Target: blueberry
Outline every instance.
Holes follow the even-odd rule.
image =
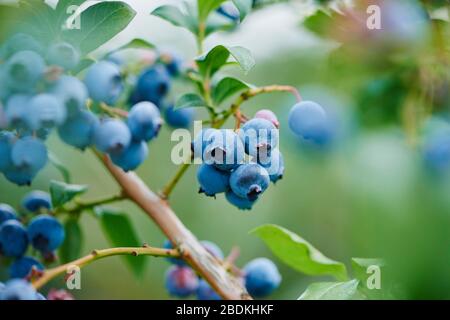
[[[85,83],[90,96],[94,101],[103,102],[109,105],[115,105],[124,89],[124,85],[121,73],[119,67],[114,63],[107,61],[101,61],[91,66],[90,66],[86,74]]]
[[[9,87],[8,87],[5,73],[5,69],[3,64],[0,64],[0,100],[6,100],[10,94],[10,92]]]
[[[19,167],[11,166],[6,170],[4,171],[4,175],[7,180],[20,186],[29,185],[30,185],[32,181],[36,175],[38,171],[34,170],[33,168],[27,167]]]
[[[284,164],[284,160],[282,155],[279,149],[275,149],[268,155],[258,155],[258,164],[265,168],[269,174],[270,180],[274,183],[283,178],[285,168]]]
[[[253,118],[245,123],[239,133],[245,146],[245,150],[248,154],[252,156],[256,156],[260,153],[270,153],[271,150],[277,147],[278,143],[279,135],[279,131],[271,121],[261,118]]]
[[[250,163],[239,166],[236,170],[232,172],[230,179],[230,185],[233,192],[238,196],[252,201],[255,200],[268,188],[270,180],[267,170],[261,166],[253,163]]]
[[[80,60],[80,55],[79,51],[70,44],[66,42],[53,43],[48,50],[47,55],[47,62],[52,65],[56,65],[61,67],[67,70],[71,70],[77,66]]]
[[[1,282],[0,283],[0,300],[1,298],[1,293],[3,289],[4,291],[5,285],[5,284]]]
[[[229,189],[229,185],[230,173],[216,169],[214,166],[203,163],[199,168],[197,172],[197,179],[200,185],[200,192],[204,193],[208,196],[214,196],[219,193],[225,192]]]
[[[97,149],[103,152],[108,153],[118,153],[126,149],[130,145],[131,141],[131,135],[130,130],[126,124],[122,121],[117,119],[104,119],[97,125],[94,131],[94,143]]]
[[[266,109],[261,109],[263,110],[259,110],[255,115],[254,118],[259,118],[267,120],[273,123],[276,128],[279,128],[279,122],[277,117],[273,111]]]
[[[221,300],[221,298],[214,290],[205,280],[201,279],[200,281],[199,279],[199,284],[197,289],[196,291],[196,295],[198,300]]]
[[[59,98],[64,104],[66,108],[67,112],[70,116],[77,114],[80,110],[84,110],[86,107],[86,102],[88,98],[88,92],[85,84],[78,79],[74,77],[64,75],[50,88],[50,92],[55,96]]]
[[[325,143],[329,140],[330,132],[330,125],[329,120],[325,111],[319,104],[311,101],[304,101],[293,106],[289,114],[289,127],[295,134],[306,140],[308,140],[320,145]]]
[[[126,172],[134,170],[140,166],[145,160],[148,156],[148,148],[147,144],[143,141],[132,141],[128,147],[120,152],[111,154],[111,159],[113,163],[121,168]]]
[[[11,278],[24,278],[28,276],[34,267],[37,270],[43,270],[44,268],[42,264],[35,259],[31,257],[24,256],[14,261],[10,267],[9,273]]]
[[[6,62],[4,71],[6,75],[7,84],[11,89],[23,92],[30,92],[35,86],[38,81],[42,76],[45,70],[45,63],[40,55],[32,51],[20,51],[15,54]]]
[[[184,298],[190,295],[195,293],[198,287],[199,280],[197,276],[193,270],[188,267],[173,266],[167,271],[165,280],[165,285],[170,295],[177,297]]]
[[[33,130],[24,128],[21,128],[16,131],[18,136],[22,138],[25,137],[35,137],[39,139],[44,141],[47,140],[52,131],[52,128],[41,128],[37,130]]]
[[[7,257],[21,257],[26,251],[29,243],[26,230],[24,226],[19,222],[15,220],[8,220],[0,226],[0,254],[1,254]]]
[[[220,6],[216,11],[223,16],[235,22],[238,22],[240,19],[240,15],[239,11],[233,3],[229,2],[226,2]]]
[[[214,134],[212,141],[206,149],[206,163],[214,165],[218,169],[226,171],[230,171],[234,169],[243,163],[245,155],[244,147],[241,140],[237,134],[231,130],[227,129],[221,129],[218,134]]]
[[[63,227],[59,221],[53,217],[48,215],[40,215],[32,219],[28,227],[28,235],[30,242],[34,248],[44,253],[49,253],[53,251],[59,247],[63,243],[65,235],[65,232]]]
[[[12,279],[5,284],[5,288],[1,291],[0,296],[0,300],[37,300],[37,293],[33,287],[28,281],[21,279]]]
[[[38,292],[36,292],[36,300],[38,300],[42,301],[47,300],[44,295]]]
[[[154,104],[150,102],[140,102],[132,107],[129,113],[127,122],[134,140],[142,140],[149,141],[158,135],[162,122],[158,108]]]
[[[42,191],[36,190],[27,194],[23,199],[21,204],[24,209],[30,212],[35,213],[39,213],[42,209],[46,210],[50,210],[52,208],[51,199],[50,195],[47,193]]]
[[[430,169],[430,172],[439,173],[444,173],[450,171],[450,136],[448,131],[434,133],[427,138],[425,144],[423,154],[424,159],[426,167]]]
[[[51,94],[43,93],[35,96],[29,101],[29,105],[27,115],[27,122],[31,130],[37,130],[43,128],[52,128],[59,125],[63,124],[66,119],[67,113],[64,103],[56,96]]]
[[[99,121],[96,115],[89,111],[83,110],[73,116],[68,118],[64,124],[58,128],[58,133],[61,140],[70,145],[79,149],[83,150],[92,144],[94,135],[95,129],[99,124]]]
[[[75,300],[73,295],[69,292],[67,290],[61,289],[57,290],[52,288],[48,293],[47,297],[49,301],[50,300],[56,301],[71,300]]]
[[[12,164],[17,168],[27,168],[31,170],[30,172],[36,172],[42,169],[46,165],[48,158],[47,148],[44,143],[40,140],[36,138],[30,136],[19,139],[13,146],[11,154]]]
[[[243,270],[245,274],[245,285],[247,290],[252,296],[257,297],[263,297],[271,294],[274,290],[278,288],[281,282],[281,276],[275,264],[270,260],[266,258],[258,258],[253,260],[246,265]]]
[[[164,113],[166,122],[171,126],[175,128],[189,128],[194,120],[195,114],[195,110],[192,108],[184,108],[176,110],[175,110],[173,106],[169,106],[165,108]]]
[[[200,242],[205,249],[212,255],[216,258],[220,260],[222,260],[224,259],[224,255],[222,251],[219,246],[212,242],[210,241],[204,240]]]
[[[9,97],[6,103],[5,110],[5,115],[8,127],[12,128],[21,129],[28,128],[29,126],[28,122],[29,104],[31,98],[29,95],[21,94],[17,94]]]
[[[160,104],[169,91],[171,85],[170,80],[170,76],[166,69],[160,65],[155,65],[148,69],[143,72],[138,78],[136,87],[137,95],[141,101],[147,101],[152,102],[157,105],[161,105]]]
[[[10,57],[14,54],[20,51],[33,51],[40,54],[43,50],[42,46],[36,39],[31,36],[27,34],[21,33],[17,33],[12,36],[5,42],[4,49],[4,54],[3,59],[7,60]]]
[[[214,140],[214,136],[220,134],[220,131],[216,129],[210,128],[206,128],[208,129],[202,129],[197,135],[192,143],[192,144],[191,148],[194,154],[194,157],[197,158],[201,159],[204,161],[207,157],[207,150],[209,146],[213,141]]]
[[[7,169],[12,165],[11,157],[12,147],[16,138],[13,133],[12,133],[8,131],[0,131],[0,172],[4,172]]]
[[[169,74],[173,77],[177,76],[181,73],[183,65],[183,61],[181,57],[177,54],[172,52],[170,53],[165,52],[160,55],[159,59],[164,65]]]
[[[173,264],[179,266],[188,266],[188,265],[183,259],[170,257],[166,259],[171,262]],[[164,243],[163,248],[168,249],[173,249],[173,246],[170,240],[167,239]]]
[[[228,202],[230,203],[236,207],[241,210],[251,210],[256,200],[250,200],[246,198],[242,198],[237,195],[231,190],[230,190],[226,192],[225,196]]]
[[[17,214],[15,210],[10,206],[7,204],[0,203],[0,225],[4,222],[8,220],[17,220]]]

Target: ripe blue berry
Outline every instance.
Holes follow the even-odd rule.
[[[153,103],[149,102],[140,102],[132,107],[129,113],[127,122],[134,140],[142,140],[149,141],[158,135],[160,129],[162,124],[162,119],[161,119],[159,110]]]
[[[271,150],[276,148],[278,144],[279,135],[279,131],[271,121],[261,118],[253,118],[245,123],[239,133],[245,146],[245,151],[250,155],[254,157],[261,153],[270,153]]]
[[[4,71],[6,75],[6,78],[9,88],[22,92],[28,92],[32,91],[38,81],[42,76],[45,70],[45,63],[40,55],[32,51],[21,51],[16,53],[6,62]]]
[[[165,108],[164,112],[166,123],[175,128],[189,128],[191,125],[194,119],[195,115],[195,110],[192,108],[186,108],[175,110],[173,106],[169,106]]]
[[[247,290],[252,296],[257,297],[263,297],[271,294],[274,290],[278,288],[281,282],[281,276],[275,264],[270,260],[266,258],[258,258],[253,260],[246,265],[243,270],[245,274],[245,285]]]
[[[231,190],[230,190],[226,192],[225,196],[228,202],[236,207],[241,210],[251,210],[256,201],[257,200],[248,200],[250,199],[240,197],[237,195]]]
[[[26,230],[23,225],[19,222],[15,220],[6,220],[0,227],[0,254],[9,257],[20,257],[24,254],[27,249],[29,243]]]
[[[239,166],[236,170],[232,172],[230,179],[230,184],[231,188],[236,195],[242,198],[245,198],[252,201],[257,199],[268,187],[270,181],[268,173],[261,165],[250,163]]]
[[[284,164],[284,160],[282,155],[279,149],[275,149],[268,155],[262,155],[258,156],[258,164],[265,168],[269,174],[270,180],[274,183],[283,178],[285,168]]]
[[[0,203],[0,225],[4,222],[8,220],[16,220],[17,218],[17,214],[15,210],[10,206],[7,204]]]
[[[450,136],[448,130],[436,133],[429,137],[426,142],[424,148],[424,158],[425,164],[432,172],[437,173],[443,173],[450,170]]]
[[[205,249],[212,255],[216,258],[220,260],[222,260],[224,259],[224,255],[222,250],[221,250],[219,246],[212,242],[210,241],[204,240],[200,242]]]
[[[5,288],[5,284],[1,282],[0,283],[0,300],[1,298],[1,291]]]
[[[39,213],[39,211],[43,209],[45,210],[49,210],[52,208],[51,199],[50,195],[47,193],[42,191],[36,190],[27,194],[23,199],[21,204],[24,209],[30,212],[35,213]]]
[[[6,60],[14,54],[20,51],[33,51],[37,53],[42,53],[43,50],[42,45],[31,36],[27,34],[21,33],[17,33],[12,36],[5,42],[4,46],[3,55],[4,53],[3,59]]]
[[[30,185],[37,173],[33,168],[27,167],[20,167],[10,166],[9,168],[4,171],[4,175],[7,180],[20,186],[29,185]]]
[[[123,79],[119,67],[115,64],[108,61],[101,61],[89,67],[84,81],[88,90],[90,96],[94,101],[103,102],[109,105],[115,105],[124,89]]]
[[[9,272],[11,278],[24,278],[28,276],[34,267],[37,270],[43,270],[44,268],[42,264],[38,261],[32,257],[25,256],[16,260],[12,263],[10,267]]]
[[[206,129],[202,129],[197,135],[191,145],[191,148],[194,154],[194,158],[198,158],[203,160],[204,161],[207,157],[208,156],[207,152],[208,147],[212,142],[214,140],[214,136],[221,133],[218,129],[208,128]]]
[[[131,135],[130,130],[126,124],[123,121],[115,119],[104,119],[97,125],[94,131],[94,143],[97,149],[103,152],[108,153],[118,153],[126,149],[130,145],[131,139]]]
[[[235,22],[238,22],[240,19],[240,15],[239,11],[234,4],[230,2],[225,2],[227,3],[222,4],[216,11],[223,16]]]
[[[58,133],[60,138],[66,143],[70,145],[79,149],[83,150],[92,144],[94,135],[95,129],[99,124],[99,121],[96,115],[89,111],[83,110],[73,116],[68,118],[62,126],[58,127]]]
[[[219,193],[225,192],[229,189],[229,185],[230,173],[216,169],[214,166],[203,163],[199,168],[197,172],[197,179],[200,185],[200,192],[204,193],[208,196],[214,196]]]
[[[41,215],[32,219],[28,227],[28,236],[31,243],[34,248],[44,253],[49,253],[53,251],[59,247],[63,242],[65,236],[65,232],[63,227],[59,221],[53,217],[46,215]]]
[[[44,143],[39,139],[30,136],[19,139],[13,146],[11,154],[11,157],[13,165],[18,168],[27,168],[33,172],[37,172],[43,168],[46,164],[48,158],[47,149]]]
[[[31,130],[37,130],[43,128],[52,128],[59,125],[63,124],[66,119],[67,113],[66,109],[62,101],[57,97],[53,95],[44,93],[37,95],[30,99],[28,108],[27,117],[27,122]]]
[[[160,105],[162,101],[170,90],[170,76],[166,69],[160,65],[155,65],[148,69],[143,72],[139,77],[137,82],[136,91],[138,102],[143,101],[147,101],[152,102],[157,105]]]
[[[88,92],[85,84],[78,79],[74,77],[64,75],[50,88],[50,92],[57,97],[62,101],[66,108],[67,113],[72,116],[76,114],[80,111],[85,109],[88,96]]]
[[[9,127],[19,129],[28,128],[28,122],[29,102],[31,97],[28,95],[20,94],[10,96],[6,103],[5,114],[6,120]]]
[[[273,111],[266,109],[261,109],[255,114],[254,118],[259,118],[267,120],[273,123],[276,128],[279,128],[279,122],[277,117]]]
[[[113,163],[121,168],[126,172],[134,170],[140,166],[145,160],[148,156],[148,148],[147,144],[143,141],[132,141],[128,147],[120,152],[111,154],[110,156]]]
[[[79,51],[70,44],[66,42],[61,42],[52,44],[48,50],[47,55],[47,62],[52,65],[56,65],[61,67],[67,70],[71,70],[77,66],[80,60],[80,55]]]
[[[0,300],[37,300],[37,293],[32,285],[28,281],[21,279],[12,279],[7,282],[4,289],[0,293]]]
[[[199,280],[196,274],[191,268],[187,267],[171,266],[166,274],[166,278],[165,282],[166,288],[170,295],[177,297],[184,298],[190,295],[195,293],[198,287]]]
[[[3,65],[0,65],[0,100],[6,100],[10,94],[10,91],[7,84],[6,77]],[[0,49],[1,51],[1,47]]]
[[[304,139],[320,145],[325,143],[329,140],[330,132],[330,124],[325,110],[317,103],[310,101],[303,101],[293,106],[289,114],[289,127],[294,133]]]
[[[170,53],[165,52],[160,55],[159,60],[163,63],[166,68],[166,69],[171,76],[174,77],[178,76],[181,73],[182,69],[183,61],[181,57],[177,54],[172,52]]]
[[[200,281],[199,279],[199,284],[197,289],[196,291],[196,295],[198,300],[221,300],[221,298],[214,290],[205,280],[201,279]]]
[[[214,165],[217,168],[224,171],[230,171],[234,169],[243,163],[245,155],[244,146],[241,140],[237,134],[231,130],[227,129],[223,129],[218,131],[220,132],[214,135],[211,143],[207,148],[206,155],[207,153],[206,163]]]
[[[171,262],[173,264],[179,266],[187,266],[187,264],[183,259],[170,257],[166,259]],[[164,243],[163,246],[163,248],[168,249],[173,249],[173,246],[170,240],[167,239]]]
[[[16,138],[15,138],[14,134],[8,131],[0,131],[0,172],[5,172],[12,164],[11,159],[11,155],[12,147]]]

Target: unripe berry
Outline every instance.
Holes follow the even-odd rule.
[[[193,270],[188,267],[171,266],[166,274],[166,280],[165,284],[168,291],[170,295],[177,297],[184,298],[195,293],[198,287],[199,280],[197,276]]]
[[[9,257],[21,257],[26,251],[29,243],[26,230],[23,225],[19,222],[15,220],[8,220],[0,225],[0,254]]]
[[[226,192],[225,196],[228,202],[236,207],[241,210],[251,210],[256,201],[257,200],[250,200],[246,198],[242,198],[237,195],[231,190],[230,190]]]
[[[66,109],[63,103],[60,99],[53,95],[44,93],[37,95],[30,99],[29,104],[27,115],[27,122],[31,130],[37,130],[43,128],[51,128],[63,124],[66,119],[67,113]]]
[[[140,102],[132,107],[128,115],[127,123],[132,135],[134,140],[142,140],[149,141],[158,135],[160,129],[162,124],[162,121],[159,110],[153,103],[149,102]]]
[[[196,295],[198,300],[221,300],[221,298],[214,290],[205,280],[201,279],[200,281],[199,279],[199,284],[197,289],[196,291]]]
[[[219,246],[212,242],[210,241],[204,240],[200,242],[205,249],[212,255],[216,258],[220,260],[222,260],[224,259],[224,255],[222,250],[221,250]]]
[[[94,143],[97,149],[105,153],[118,153],[126,149],[130,145],[131,139],[131,135],[130,130],[126,124],[123,121],[115,119],[103,119],[96,127],[94,133]]]
[[[28,92],[32,91],[38,81],[42,76],[45,70],[45,63],[40,55],[32,51],[21,51],[16,53],[6,62],[4,71],[6,75],[6,78],[9,88],[22,92]]]
[[[48,215],[40,215],[32,219],[28,227],[28,237],[33,247],[43,253],[49,253],[55,250],[63,243],[65,235],[64,229],[60,222],[56,219]]]
[[[107,61],[101,61],[89,67],[84,81],[88,90],[90,96],[94,101],[103,102],[109,105],[115,105],[123,91],[124,87],[122,76],[119,67],[114,63]]]
[[[259,110],[254,116],[254,118],[259,118],[267,120],[271,122],[277,128],[279,128],[279,122],[277,117],[273,111],[266,109],[261,109],[263,110]]]
[[[10,206],[8,204],[0,203],[0,225],[4,222],[8,220],[17,220],[17,214],[15,210]]]
[[[270,295],[274,290],[278,288],[281,282],[281,276],[275,264],[270,260],[266,258],[258,258],[253,260],[246,265],[243,270],[245,274],[245,285],[247,290],[252,296],[257,297],[264,297]]]
[[[160,105],[162,101],[170,90],[170,76],[167,71],[162,65],[156,65],[146,70],[139,76],[136,87],[136,96],[135,98],[139,101],[133,101],[134,103],[144,101],[148,101],[153,103],[157,105]]]
[[[226,192],[229,188],[230,173],[216,169],[214,166],[207,164],[202,164],[199,168],[197,172],[197,179],[200,185],[200,192],[204,193],[208,196],[214,196],[218,193]]]
[[[39,211],[43,209],[45,210],[49,210],[52,208],[51,199],[50,195],[48,193],[41,191],[37,190],[29,193],[24,197],[21,204],[24,209],[30,212],[35,213],[39,213]]]
[[[50,300],[75,300],[74,296],[69,292],[67,290],[61,289],[57,290],[52,288],[49,292],[47,297],[49,301]]]
[[[147,144],[143,141],[132,141],[128,147],[120,152],[111,154],[110,156],[113,163],[121,168],[127,172],[133,170],[137,168],[145,161],[148,156],[148,148]]]
[[[37,172],[43,168],[46,165],[48,157],[47,149],[44,143],[40,140],[36,138],[30,136],[19,139],[13,146],[11,154],[11,157],[13,165],[18,168],[27,168],[31,170],[31,172]]]
[[[50,92],[61,100],[65,106],[68,114],[70,116],[76,115],[79,111],[86,109],[86,102],[88,98],[88,92],[85,84],[75,77],[64,75],[59,78],[53,85],[50,89]]]
[[[164,109],[165,121],[171,126],[175,128],[189,128],[191,125],[194,119],[195,114],[195,110],[192,108],[184,108],[176,110],[175,110],[173,106],[169,106]]]
[[[9,272],[11,278],[24,278],[28,276],[32,270],[33,268],[37,270],[43,270],[44,268],[42,264],[38,261],[32,257],[25,256],[18,259],[11,264]]]
[[[77,66],[80,60],[80,55],[79,51],[70,44],[66,42],[60,42],[51,45],[47,53],[47,62],[51,65],[56,65],[61,67],[67,70],[71,70]]]
[[[7,282],[4,289],[0,293],[0,300],[37,300],[37,293],[32,285],[28,281],[21,279],[12,279]]]
[[[92,144],[96,127],[99,125],[99,121],[96,115],[89,111],[83,110],[73,116],[68,118],[64,124],[58,128],[58,133],[60,138],[66,143],[81,150],[83,150]]]
[[[271,150],[276,148],[278,144],[279,135],[279,131],[271,121],[265,119],[259,118],[253,118],[245,123],[239,133],[243,142],[245,146],[245,151],[250,155],[254,157],[261,153],[270,154]]]
[[[232,172],[230,179],[230,184],[231,188],[236,195],[242,198],[245,198],[252,201],[257,199],[268,187],[270,181],[268,173],[263,167],[257,164],[252,163],[239,166],[236,170]]]

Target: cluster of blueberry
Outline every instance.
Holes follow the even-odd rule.
[[[51,202],[50,197],[47,193],[40,191],[32,191],[23,198],[21,208],[27,214],[35,215],[29,222],[26,227],[20,222],[20,218],[16,211],[10,206],[6,204],[0,204],[0,257],[12,258],[13,260],[9,269],[9,275],[12,280],[7,283],[6,288],[0,295],[1,299],[13,299],[12,297],[27,299],[31,297],[30,293],[31,287],[26,281],[31,275],[33,271],[38,272],[44,269],[43,264],[33,257],[25,255],[30,244],[34,250],[38,251],[46,261],[51,261],[55,259],[54,251],[60,247],[64,240],[65,236],[64,228],[58,220],[48,214],[51,209]],[[35,293],[32,293],[38,298]]]
[[[205,280],[198,277],[196,273],[182,260],[177,258],[170,258],[169,260],[173,265],[167,271],[165,280],[166,288],[170,295],[181,298],[186,298],[194,294],[198,300],[220,300],[221,298]],[[275,264],[267,258],[258,258],[251,261],[243,268],[241,278],[247,290],[253,297],[260,298],[270,295],[274,290],[278,288],[281,282],[281,276]],[[224,260],[224,255],[221,249],[215,243],[208,241],[201,241],[201,243],[210,254],[217,259]],[[168,249],[173,248],[171,242],[166,240],[164,247]]]
[[[205,129],[201,131],[194,141],[192,146],[195,158],[201,158],[203,164],[198,168],[197,179],[200,185],[200,192],[208,196],[214,196],[219,193],[225,193],[226,199],[232,204],[242,210],[250,210],[259,197],[268,187],[270,182],[276,183],[284,174],[284,159],[278,148],[279,129],[279,123],[275,114],[269,110],[261,110],[256,113],[254,118],[248,121],[236,132],[229,129]]]

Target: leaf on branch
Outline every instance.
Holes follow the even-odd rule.
[[[205,22],[211,12],[219,8],[221,4],[227,1],[228,0],[198,0],[198,17],[200,22]]]
[[[80,258],[82,249],[84,237],[81,228],[77,219],[70,218],[66,221],[64,225],[65,233],[65,239],[62,246],[59,250],[59,257],[62,263],[67,263],[74,260]]]
[[[263,240],[271,250],[275,256],[292,268],[303,273],[316,276],[321,275],[331,275],[340,281],[347,280],[347,274],[345,265],[341,262],[335,261],[325,256],[308,242],[296,234],[286,229],[276,225],[269,225],[259,227],[250,232]]]
[[[167,21],[176,26],[185,28],[195,34],[197,33],[198,27],[196,19],[187,13],[182,11],[178,7],[170,5],[165,5],[157,8],[150,14],[156,16],[157,16]]]
[[[314,14],[306,18],[303,22],[304,27],[305,27],[310,31],[316,34],[317,36],[324,37],[328,36],[329,30],[330,32],[330,27],[332,26],[333,20],[331,16],[322,10],[317,10]]]
[[[86,54],[100,47],[119,33],[129,24],[136,14],[136,13],[130,6],[123,2],[117,1],[108,1],[95,4],[82,11],[79,15],[81,25],[81,29],[72,29],[64,31],[64,37],[69,41],[80,48],[82,53]]]
[[[137,38],[135,38],[122,46],[112,51],[114,52],[121,51],[127,49],[154,49],[155,47],[155,45],[143,39]]]
[[[50,193],[52,201],[53,207],[58,208],[71,201],[77,196],[82,194],[86,192],[88,188],[86,185],[80,185],[68,184],[61,182],[51,180],[50,185]]]
[[[138,247],[142,246],[142,242],[140,241],[130,220],[127,215],[115,209],[104,207],[96,207],[95,212],[100,221],[101,226],[104,233],[112,247]],[[123,256],[123,258],[126,262],[135,276],[140,277],[142,276],[146,266],[147,259],[143,256],[139,257],[129,256]]]
[[[306,290],[297,300],[360,300],[365,298],[358,292],[358,285],[359,281],[354,279],[346,282],[324,282],[314,283],[309,286]]]
[[[196,94],[192,93],[188,93],[180,97],[175,104],[175,110],[185,108],[207,107],[207,105],[203,98]]]
[[[78,74],[89,67],[90,66],[96,62],[95,60],[88,58],[84,58],[86,59],[82,59],[74,69],[73,72],[74,74]]]
[[[245,18],[251,11],[252,10],[253,0],[232,0],[233,3],[239,11],[240,15],[240,21],[242,22]]]
[[[50,152],[49,153],[49,160],[52,165],[60,172],[64,180],[64,182],[69,183],[71,182],[71,176],[70,172],[58,158],[56,155]]]
[[[247,89],[251,88],[252,86],[238,79],[230,77],[225,77],[214,87],[212,95],[214,102],[218,105],[228,98],[235,94]]]
[[[232,47],[227,47],[222,45],[218,45],[212,49],[206,54],[196,59],[197,64],[200,72],[205,76],[211,77],[227,63],[230,56],[232,56],[239,65],[246,73],[252,69],[255,64],[255,61],[249,50],[243,47],[238,46]]]

